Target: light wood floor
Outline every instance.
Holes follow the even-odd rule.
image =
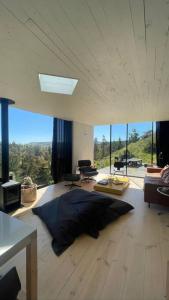
[[[143,193],[140,182],[130,182],[130,186],[123,196],[117,197],[134,205],[135,210],[125,215],[110,225],[100,233],[100,237],[96,240],[86,235],[80,237],[75,242],[64,254],[58,257],[54,254],[50,245],[51,239],[44,225],[37,216],[33,215],[30,210],[23,209],[17,212],[17,217],[28,223],[37,227],[38,233],[38,268],[39,300],[128,300],[164,300],[166,293],[166,276],[167,262],[169,259],[169,217],[168,210],[159,206],[153,206],[149,209],[143,200]],[[4,267],[7,268],[15,263],[22,281],[22,292],[19,299],[25,299],[25,252],[23,251],[12,260]],[[42,203],[47,201],[67,190],[62,183],[43,189],[39,191],[38,201]],[[85,189],[92,190],[92,184],[84,184]]]

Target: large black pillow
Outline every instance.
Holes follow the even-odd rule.
[[[93,235],[97,235],[97,228],[94,228],[93,220],[101,215],[105,209],[113,203],[113,199],[108,196],[100,194],[96,192],[88,192],[81,189],[76,189],[64,194],[57,198],[41,206],[32,209],[33,213],[39,216],[45,223],[53,238],[52,246],[56,254],[59,255],[69,246],[73,243],[74,239],[80,234],[84,232],[88,232],[92,235],[91,227],[93,224]]]
[[[120,216],[127,213],[128,212],[133,209],[135,208],[130,204],[121,200],[118,200],[114,199],[113,203],[109,206],[109,210],[112,210],[110,211],[115,212]]]
[[[98,237],[96,236],[94,236],[94,230],[95,228],[95,232],[99,231],[103,229],[110,223],[114,221],[122,215],[128,212],[133,209],[134,209],[134,207],[128,203],[120,200],[114,199],[112,199],[113,203],[104,210],[93,220],[93,224],[91,227],[91,232],[89,232],[90,235],[94,237]]]

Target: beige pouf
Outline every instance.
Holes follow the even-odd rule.
[[[25,189],[24,185],[22,185],[21,190],[21,202],[23,203],[27,203],[35,201],[37,196],[37,186],[35,183],[34,185],[30,187],[26,187]]]

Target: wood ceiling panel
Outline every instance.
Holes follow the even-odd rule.
[[[148,120],[163,120],[168,119],[169,101],[169,47],[168,43],[169,27],[169,1],[158,0],[47,0],[0,0],[0,24],[1,28],[0,37],[0,62],[1,66],[0,85],[1,96],[16,98],[16,106],[86,123],[98,124],[100,123],[141,121]],[[38,78],[39,72],[78,78],[79,80],[76,91],[71,97],[40,92]]]

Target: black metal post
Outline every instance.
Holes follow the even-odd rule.
[[[8,103],[5,101],[4,100],[1,104],[1,120],[2,138],[2,182],[7,182],[9,179],[9,142],[8,125]]]
[[[111,173],[111,165],[112,159],[111,159],[112,145],[112,139],[111,141],[112,137],[112,126],[110,123],[110,148],[109,146],[110,154],[109,152],[110,156],[110,175]]]
[[[151,154],[151,163],[153,166],[153,151],[154,147],[153,146],[154,140],[153,133],[154,129],[153,126],[153,121],[152,124],[152,147],[151,151],[152,149]]]
[[[128,175],[127,172],[127,164],[128,150],[128,122],[126,125],[126,175]]]
[[[3,183],[8,181],[9,179],[9,140],[8,121],[8,105],[16,103],[14,101],[4,98],[0,98],[1,108],[1,126],[2,148],[2,158],[1,156],[2,164],[2,181]]]

